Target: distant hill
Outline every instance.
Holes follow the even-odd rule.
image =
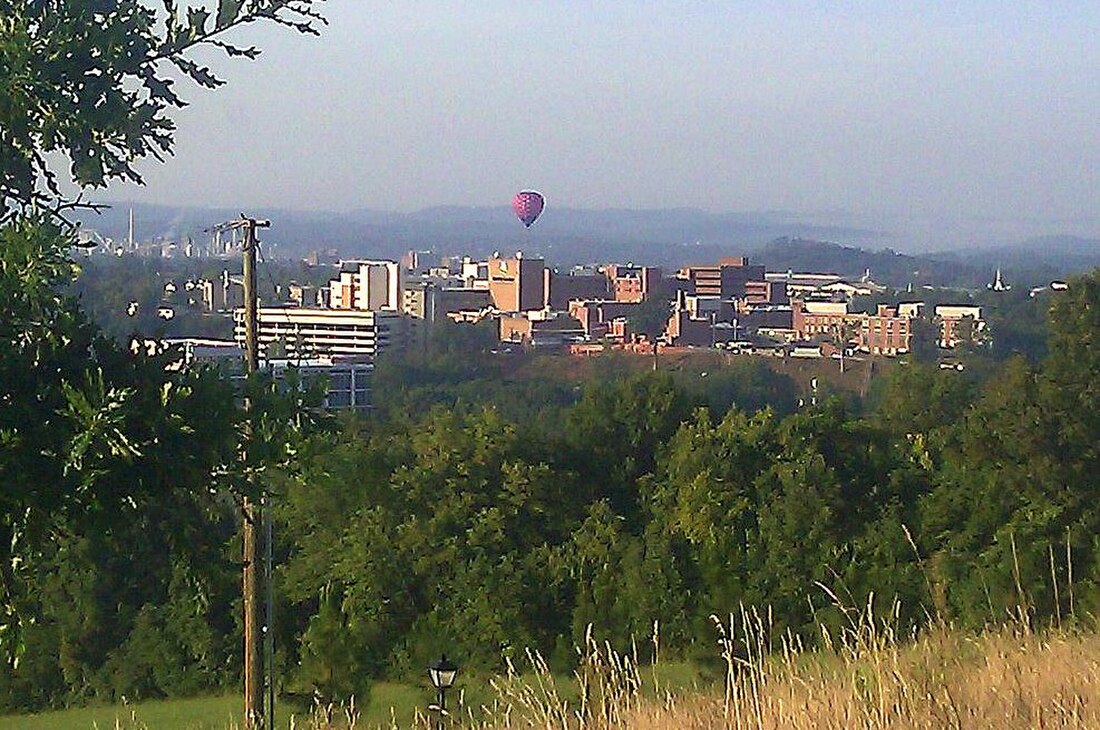
[[[405,214],[366,210],[330,213],[269,209],[249,209],[248,214],[272,219],[273,226],[261,236],[277,256],[298,257],[312,250],[334,248],[344,257],[396,257],[411,249],[444,255],[465,254],[476,256],[519,250],[546,257],[553,264],[563,266],[600,260],[638,261],[667,266],[710,261],[722,255],[737,255],[758,249],[767,241],[782,236],[844,240],[856,243],[880,242],[885,236],[873,231],[805,223],[785,213],[717,214],[691,209],[645,210],[587,210],[550,207],[531,229],[523,229],[508,207],[436,207]],[[177,208],[135,204],[135,239],[140,240],[206,240],[205,227],[239,215],[236,209]],[[118,241],[126,238],[129,205],[122,203],[97,215],[84,215],[84,225]]]
[[[986,249],[977,249],[966,254],[964,260],[987,269],[1001,268],[1006,277],[1028,283],[1041,283],[1052,279],[1061,278],[1100,267],[1100,239],[1091,239],[1072,236],[1052,236],[1029,239],[1018,244]]]
[[[915,285],[929,284],[961,286],[981,286],[984,282],[981,270],[968,264],[939,258],[933,256],[904,254],[888,248],[875,251],[823,241],[783,237],[772,241],[762,248],[755,256],[771,270],[813,271],[834,273],[847,277],[858,277],[870,269],[873,281],[901,288],[911,283]]]
[[[495,251],[542,255],[556,267],[599,261],[642,262],[672,268],[687,264],[711,262],[722,256],[747,254],[772,269],[826,270],[855,277],[870,268],[874,279],[899,286],[927,283],[980,286],[990,282],[997,266],[1013,281],[1024,284],[1059,278],[1100,266],[1100,240],[1058,236],[1031,239],[1015,245],[919,255],[900,253],[888,247],[892,240],[888,233],[807,222],[785,212],[714,213],[693,209],[627,210],[594,210],[550,207],[531,229],[524,229],[506,207],[434,207],[405,214],[365,209],[342,212],[319,212],[273,209],[249,209],[248,214],[271,219],[272,227],[261,234],[269,256],[297,259],[314,250],[336,249],[342,257],[398,257],[410,249],[441,255],[487,256]],[[154,240],[202,242],[207,239],[206,227],[240,215],[237,209],[193,208],[134,204],[135,234],[140,243]],[[129,204],[120,203],[98,215],[84,214],[84,225],[118,241],[126,239]]]

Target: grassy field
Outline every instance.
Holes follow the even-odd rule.
[[[179,700],[151,701],[126,705],[73,709],[32,715],[0,716],[0,730],[113,730],[117,727],[128,730],[230,730],[238,726],[242,700],[238,695]],[[380,682],[373,685],[369,705],[360,709],[356,728],[410,727],[417,708],[423,708],[435,698],[426,683],[420,687],[407,684]],[[666,662],[647,670],[647,681],[663,688],[681,691],[698,691],[707,684],[701,679],[698,668],[684,663]],[[449,704],[462,704],[476,708],[491,705],[497,694],[487,681],[472,680],[458,683],[450,696]],[[303,730],[313,725],[309,713],[295,712],[285,702],[277,711],[276,728],[283,730],[293,727]],[[555,677],[553,681],[562,699],[572,705],[579,704],[580,691],[572,677]],[[537,677],[528,673],[516,677],[516,683],[524,686],[537,684]],[[335,715],[343,717],[343,708],[336,708]]]
[[[125,705],[72,709],[31,715],[0,716],[0,730],[113,730],[116,726],[129,730],[226,730],[238,727],[243,700],[239,695],[177,700],[151,701]],[[390,726],[394,718],[402,727],[411,722],[415,708],[425,706],[431,697],[429,689],[394,683],[378,683],[372,688],[371,703],[361,714],[360,725],[364,727]],[[307,727],[302,720],[309,714],[295,710],[284,703],[277,708],[276,727],[280,730],[289,730],[293,716],[297,728]]]
[[[224,730],[234,718],[234,713],[239,712],[240,700],[236,697],[216,697],[181,700],[146,702],[137,704],[132,707],[121,706],[73,709],[32,715],[6,716],[0,717],[0,730],[82,730],[114,728],[119,720],[125,728],[133,710],[139,719],[151,728],[171,730]]]
[[[887,624],[867,620],[826,639],[826,648],[810,651],[780,640],[778,652],[765,650],[772,644],[762,621],[754,616],[719,627],[723,666],[717,679],[704,680],[695,666],[671,663],[642,667],[593,640],[574,679],[557,678],[536,662],[535,671],[497,679],[494,689],[482,686],[452,699],[454,728],[501,730],[524,727],[587,730],[665,730],[943,730],[1021,730],[1035,728],[1094,730],[1100,727],[1100,635],[1093,630],[1050,630],[1033,632],[1025,623],[968,635],[937,625],[901,642]],[[142,704],[133,708],[137,722],[129,722],[129,708],[108,708],[0,718],[0,730],[80,730],[120,728],[124,730],[230,730],[240,701],[236,697]],[[294,726],[299,730],[355,730],[428,727],[424,722],[413,723],[414,708],[426,706],[430,693],[426,688],[381,684],[376,686],[369,708],[350,725],[339,707],[330,721],[302,717]],[[277,727],[290,728],[289,718],[283,716]]]

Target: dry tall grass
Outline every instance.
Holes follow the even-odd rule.
[[[654,686],[655,676],[632,655],[622,655],[589,636],[576,677],[582,697],[572,705],[563,698],[541,657],[530,655],[536,679],[523,681],[514,671],[496,683],[498,697],[491,707],[461,707],[447,719],[446,726],[499,730],[515,728],[586,730],[681,728],[688,730],[877,730],[887,728],[901,730],[1060,728],[1085,730],[1100,728],[1100,634],[1056,629],[1037,633],[1019,621],[976,635],[966,635],[938,624],[913,636],[897,637],[891,619],[877,620],[869,609],[853,614],[851,626],[836,637],[823,632],[823,648],[809,651],[789,637],[772,653],[767,618],[748,610],[717,624],[726,678],[710,691],[703,689],[676,694]],[[419,718],[419,727],[431,727],[430,718]]]
[[[887,627],[869,620],[830,643],[828,635],[824,651],[803,652],[786,641],[778,656],[764,655],[759,637],[762,623],[754,616],[742,619],[741,656],[730,656],[739,642],[730,638],[736,625],[726,627],[722,642],[729,669],[723,697],[697,695],[662,704],[641,702],[615,727],[708,729],[873,730],[888,728],[901,730],[1057,728],[1100,729],[1100,637],[1093,633],[1050,632],[1039,634],[1011,626],[968,637],[939,625],[903,643]]]
[[[564,691],[540,655],[529,653],[522,673],[514,668],[493,683],[497,695],[490,704],[474,707],[464,703],[460,692],[449,715],[417,713],[411,727],[424,729],[440,727],[490,730],[533,728],[548,730],[676,729],[694,730],[1019,730],[1024,728],[1082,730],[1100,730],[1100,632],[1075,629],[1032,630],[1022,611],[1017,619],[979,634],[966,634],[937,623],[913,635],[899,636],[894,628],[897,611],[881,620],[868,609],[850,612],[850,626],[835,637],[823,629],[821,647],[810,651],[789,636],[773,642],[767,616],[748,610],[715,623],[726,675],[712,686],[677,692],[661,687],[654,666],[639,664],[637,650],[622,655],[589,634],[570,691]],[[292,730],[366,730],[356,707],[326,706],[292,723]],[[117,724],[117,730],[147,729],[133,718]],[[659,654],[655,626],[652,654]],[[384,730],[399,730],[395,717]]]

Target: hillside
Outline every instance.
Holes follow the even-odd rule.
[[[832,242],[785,237],[772,240],[755,255],[773,271],[783,270],[832,272],[849,277],[859,277],[869,270],[874,281],[902,288],[911,283],[918,285],[929,284],[967,286],[980,286],[983,282],[983,272],[973,266],[926,255],[908,255],[888,248],[874,251]]]
[[[714,213],[693,209],[634,210],[592,210],[549,207],[533,228],[523,230],[507,207],[449,207],[428,208],[408,213],[362,210],[331,212],[266,209],[249,210],[248,214],[271,219],[273,226],[262,235],[272,257],[298,258],[313,250],[334,250],[343,258],[370,257],[397,258],[409,250],[428,251],[441,255],[487,256],[495,251],[523,250],[561,266],[598,261],[633,261],[673,268],[687,264],[709,262],[723,256],[749,254],[774,269],[829,271],[857,277],[870,268],[875,280],[902,287],[911,283],[980,287],[991,281],[994,270],[1000,266],[1009,279],[1028,286],[1100,266],[1100,240],[1055,236],[1032,239],[1015,245],[925,254],[906,254],[888,247],[892,239],[889,233],[812,222],[782,212]],[[136,241],[206,241],[210,225],[239,216],[240,210],[134,205]],[[83,214],[83,226],[120,242],[127,237],[129,204],[119,203],[99,214]]]
[[[962,260],[971,265],[990,269],[1001,268],[1007,278],[1027,284],[1043,283],[1093,269],[1100,265],[1100,239],[1053,235],[1028,239],[1016,245],[1001,246],[989,249],[976,249],[962,255]]]
[[[745,253],[776,237],[790,236],[872,243],[884,237],[875,232],[809,223],[781,213],[717,214],[691,209],[647,210],[587,210],[549,207],[535,226],[525,231],[507,207],[436,207],[408,213],[393,213],[365,210],[342,212],[313,212],[267,209],[248,210],[248,214],[272,219],[273,227],[262,236],[277,255],[298,257],[312,250],[335,248],[343,257],[397,257],[409,250],[429,250],[439,254],[487,255],[495,251],[523,250],[532,254],[541,254],[558,266],[599,260],[640,261],[668,267]],[[205,228],[239,215],[240,210],[134,205],[136,240],[206,240]],[[86,214],[82,219],[84,226],[119,241],[127,237],[129,204],[120,203],[98,215]]]

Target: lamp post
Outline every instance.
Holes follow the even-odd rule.
[[[428,670],[431,681],[437,692],[438,727],[443,728],[443,718],[445,711],[445,693],[453,684],[457,675],[458,667],[447,659],[444,653],[438,661],[429,666]]]

